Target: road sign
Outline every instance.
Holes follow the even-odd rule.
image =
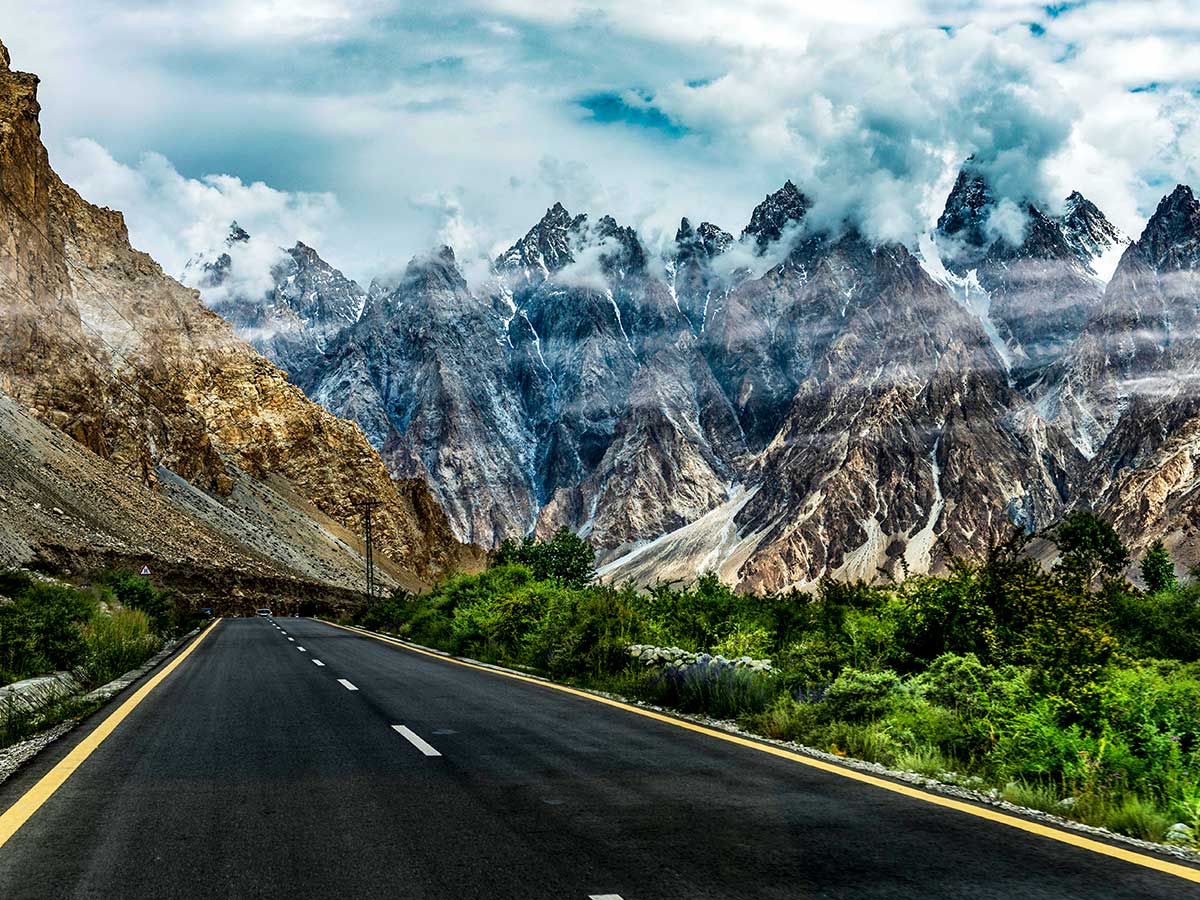
[[[139,573],[143,576],[148,576],[152,573],[148,565],[144,565]]]

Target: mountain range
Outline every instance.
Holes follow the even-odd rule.
[[[507,538],[571,528],[594,545],[604,577],[652,582],[714,571],[741,588],[776,590],[821,579],[935,570],[1020,528],[1035,533],[1082,506],[1110,519],[1135,550],[1161,536],[1183,566],[1196,561],[1200,409],[1193,386],[1200,370],[1199,201],[1183,184],[1166,196],[1134,241],[1077,191],[1053,208],[997,195],[982,167],[967,159],[932,230],[910,244],[873,242],[850,222],[833,229],[811,222],[811,198],[790,180],[755,207],[740,232],[684,218],[667,248],[652,247],[630,226],[555,206],[494,260],[486,280],[469,283],[449,246],[413,258],[398,275],[359,286],[302,242],[276,253],[269,273],[245,271],[255,237],[234,223],[222,245],[195,256],[178,283],[130,245],[121,214],[89,204],[53,173],[40,139],[35,76],[13,71],[0,53],[0,275],[5,301],[0,311],[0,417],[5,421],[0,505],[35,512],[4,518],[0,543],[6,564],[40,559],[86,566],[151,558],[201,577],[354,586],[361,570],[360,502],[379,499],[376,533],[393,581],[413,584],[482,563],[482,551]]]
[[[952,556],[977,552],[1016,528],[1041,531],[1071,508],[1090,507],[1112,520],[1135,549],[1161,536],[1186,564],[1198,513],[1197,407],[1190,384],[1200,369],[1195,270],[1200,253],[1200,204],[1185,185],[1166,196],[1136,242],[1123,235],[1094,204],[1075,191],[1053,210],[996,196],[982,168],[967,160],[933,229],[911,245],[871,242],[850,223],[832,230],[809,223],[810,198],[790,180],[756,207],[738,237],[709,222],[682,221],[671,247],[652,253],[635,230],[606,215],[594,220],[557,204],[493,263],[486,283],[469,285],[448,246],[413,259],[398,278],[362,289],[300,243],[285,253],[266,296],[232,296],[229,268],[218,252],[199,255],[191,277],[240,333],[323,407],[360,425],[394,476],[422,480],[440,502],[458,539],[489,547],[506,538],[570,527],[598,548],[603,575],[650,581],[712,571],[743,588],[775,590],[828,576],[863,577],[938,569]]]

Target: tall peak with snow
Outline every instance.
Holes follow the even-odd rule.
[[[742,239],[752,238],[761,249],[780,239],[786,227],[793,222],[800,223],[812,205],[811,200],[789,179],[780,189],[769,195],[753,210],[750,221],[742,233]]]
[[[574,261],[573,242],[586,224],[587,217],[583,214],[572,216],[561,203],[556,202],[530,231],[494,261],[497,271],[515,274],[520,273],[530,280],[540,280]]]
[[[1190,186],[1180,184],[1162,200],[1137,241],[1137,251],[1146,262],[1161,271],[1172,270],[1191,270],[1200,266],[1200,204]]]

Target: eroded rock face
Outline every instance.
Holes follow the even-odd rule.
[[[1089,491],[1100,500],[1096,507],[1117,523],[1118,531],[1138,549],[1161,537],[1176,549],[1184,566],[1197,561],[1196,531],[1200,521],[1200,493],[1195,470],[1200,463],[1200,203],[1190,188],[1180,185],[1160,203],[1138,240],[1126,251],[1105,295],[1103,313],[1089,329],[1073,360],[1072,383],[1081,406],[1092,412],[1103,431],[1089,470]]]
[[[280,371],[234,335],[228,323],[202,305],[196,292],[167,277],[150,257],[131,248],[121,214],[89,204],[50,170],[40,138],[35,76],[0,71],[0,185],[8,196],[0,205],[0,348],[0,388],[48,423],[58,427],[131,476],[154,488],[162,466],[221,500],[243,472],[259,479],[275,479],[333,520],[357,530],[356,500],[379,499],[377,535],[384,553],[415,572],[429,576],[472,556],[454,540],[445,518],[421,481],[395,482],[356,426],[338,419],[308,399]]]

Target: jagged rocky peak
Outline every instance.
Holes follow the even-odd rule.
[[[523,273],[528,277],[545,276],[560,269],[574,261],[573,243],[586,224],[587,218],[584,214],[573,216],[557,201],[527,234],[495,260],[496,269],[502,272]]]
[[[226,246],[232,246],[238,243],[244,243],[249,241],[250,237],[249,233],[242,228],[236,220],[231,222],[225,242]]]
[[[442,291],[455,292],[468,290],[467,284],[458,266],[453,249],[447,245],[442,245],[429,253],[416,256],[408,263],[403,277],[393,293],[414,291]]]
[[[1045,214],[1032,204],[1025,204],[1023,211],[1026,218],[1021,243],[1014,244],[998,234],[986,251],[987,260],[997,261],[1024,258],[1048,260],[1065,260],[1074,258],[1080,254],[1068,241],[1060,223]]]
[[[1126,244],[1130,241],[1119,229],[1108,220],[1100,209],[1078,191],[1073,191],[1067,198],[1064,213],[1058,220],[1066,240],[1075,252],[1082,257],[1098,258],[1110,251],[1114,246]]]
[[[281,301],[301,315],[310,326],[328,335],[338,328],[356,321],[361,315],[366,297],[361,287],[323,259],[315,249],[298,240],[273,272],[275,283],[273,300],[277,303]]]
[[[1145,261],[1160,271],[1185,270],[1195,269],[1200,263],[1200,203],[1189,186],[1180,184],[1160,202],[1155,212],[1148,222],[1137,243],[1139,254]]]
[[[602,263],[607,271],[613,274],[623,274],[641,272],[646,268],[646,255],[635,229],[629,226],[622,226],[609,214],[598,219],[595,236],[600,242],[607,245],[601,256]]]
[[[761,249],[780,239],[785,228],[792,222],[800,222],[811,207],[811,201],[790,179],[778,191],[769,195],[754,209],[749,223],[742,233],[742,238],[752,237]]]
[[[966,245],[977,248],[985,247],[989,243],[985,226],[995,204],[994,195],[984,175],[971,166],[970,161],[961,169],[937,223],[937,232],[957,239]]]
[[[985,176],[975,165],[972,157],[961,169],[937,224],[940,245],[951,267],[963,272],[982,263],[985,257],[993,261],[1027,258],[1050,260],[1078,259],[1089,274],[1097,274],[1097,261],[1130,242],[1107,218],[1099,208],[1076,190],[1066,199],[1062,216],[1051,216],[1025,198],[1019,202],[1025,218],[1020,242],[1008,240],[990,220],[1000,201]],[[1111,273],[1111,267],[1100,266],[1106,275]]]
[[[675,237],[677,259],[682,263],[695,259],[710,259],[725,251],[734,241],[733,236],[710,222],[702,222],[698,228],[694,228],[685,216],[681,221]]]
[[[9,52],[5,45],[0,40],[0,72],[5,72],[10,71],[10,65],[11,61]]]

